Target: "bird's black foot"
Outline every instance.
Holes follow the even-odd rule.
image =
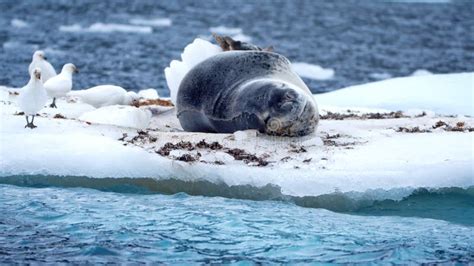
[[[50,103],[50,108],[57,108],[56,103],[55,102],[56,98],[53,98],[53,100],[51,104]]]
[[[37,127],[37,126],[32,123],[29,123],[26,125],[25,126],[26,129],[27,127],[31,129],[33,129]]]

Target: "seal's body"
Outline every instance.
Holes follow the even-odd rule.
[[[177,97],[177,115],[184,130],[196,132],[231,133],[239,130],[256,129],[263,133],[285,136],[301,136],[309,134],[315,131],[319,118],[317,106],[310,91],[304,83],[291,69],[289,61],[284,57],[276,53],[261,51],[230,51],[212,56],[194,67],[188,72],[180,84]]]

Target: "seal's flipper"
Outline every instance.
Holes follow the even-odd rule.
[[[274,51],[274,47],[273,46],[269,46],[265,48],[263,48],[263,51],[272,52]]]
[[[214,38],[217,44],[221,47],[223,51],[229,51],[230,49],[230,47],[226,39],[226,36],[221,36],[215,33],[212,33],[212,35]]]
[[[266,48],[261,48],[255,45],[248,43],[232,39],[231,37],[227,36],[222,36],[215,33],[211,33],[215,39],[217,44],[221,47],[223,51],[244,50],[268,51],[273,51],[273,46],[270,46]]]

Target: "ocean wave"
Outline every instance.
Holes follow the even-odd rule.
[[[68,25],[59,26],[59,30],[65,32],[99,32],[101,33],[118,32],[145,33],[150,33],[154,30],[149,26],[142,26],[123,24],[117,24],[113,23],[109,24],[103,23],[95,23],[85,28],[78,24]]]
[[[440,219],[463,224],[474,225],[474,212],[458,211],[474,209],[474,186],[463,188],[456,187],[434,188],[398,188],[387,190],[379,189],[362,192],[336,192],[315,196],[296,196],[286,195],[279,186],[270,184],[262,187],[257,187],[249,185],[228,185],[224,183],[215,183],[204,180],[190,181],[171,178],[159,180],[151,178],[97,178],[70,176],[21,175],[0,177],[1,184],[31,187],[87,188],[110,192],[142,194],[165,194],[170,195],[180,193],[184,193],[194,196],[205,196],[262,201],[267,200],[280,201],[292,203],[302,207],[327,209],[332,211],[365,215],[391,215]]]

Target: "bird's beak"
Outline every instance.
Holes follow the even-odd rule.
[[[41,79],[41,74],[39,73],[35,73],[35,76],[38,80]]]
[[[42,57],[44,58],[42,59],[47,60],[47,57],[45,56]]]
[[[77,68],[75,68],[74,71],[74,73],[79,73],[79,69]]]

